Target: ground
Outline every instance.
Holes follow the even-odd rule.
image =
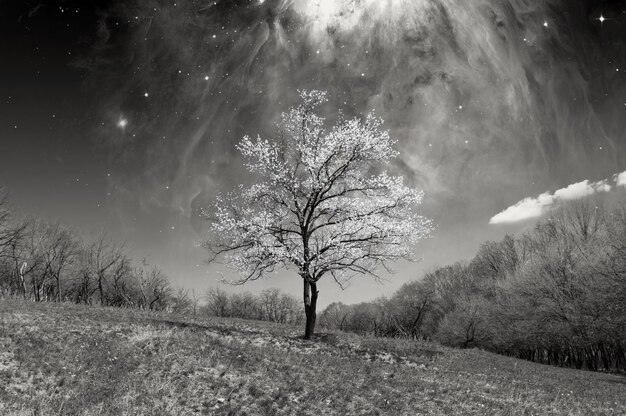
[[[210,318],[202,319],[120,309],[0,300],[0,414],[9,415],[402,415],[626,415],[626,377],[545,366],[476,350],[455,350],[428,343],[363,337],[342,333],[322,334],[309,341],[299,339],[304,328],[250,321]]]

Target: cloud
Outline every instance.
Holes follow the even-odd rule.
[[[511,206],[491,218],[489,222],[491,224],[512,223],[534,218],[540,217],[546,208],[553,204],[555,197],[546,192],[540,195],[536,198],[526,198]]]
[[[591,183],[587,180],[576,183],[555,191],[553,198],[565,200],[573,200],[582,198],[593,194],[599,191],[608,191],[612,188],[607,182],[607,180],[600,181],[595,183]]]
[[[607,179],[595,182],[591,182],[587,180],[572,184],[558,190],[551,194],[547,192],[540,194],[537,198],[528,197],[507,208],[490,219],[489,224],[501,224],[514,223],[526,220],[540,217],[549,207],[560,201],[566,201],[579,199],[600,192],[609,192],[612,188]],[[626,186],[626,171],[619,174],[615,175],[614,180],[617,186]]]
[[[614,179],[616,183],[616,186],[621,186],[626,187],[626,171],[615,175]]]

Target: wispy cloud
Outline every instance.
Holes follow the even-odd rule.
[[[531,165],[539,183],[558,171],[583,170],[580,160],[605,163],[605,155],[621,154],[603,130],[607,120],[622,120],[610,114],[599,120],[595,107],[620,111],[623,106],[593,104],[587,99],[597,87],[586,80],[588,53],[572,58],[553,51],[587,51],[596,47],[580,29],[566,33],[543,27],[543,19],[562,22],[562,30],[587,26],[587,16],[572,5],[573,13],[556,12],[549,2],[522,2],[515,0],[478,0],[481,6],[453,0],[412,1],[341,0],[317,2],[305,0],[240,2],[224,1],[167,3],[159,0],[129,0],[115,3],[103,13],[91,53],[75,62],[88,75],[86,82],[101,108],[96,136],[114,175],[110,186],[126,187],[143,208],[171,207],[174,212],[190,212],[191,206],[176,206],[193,200],[199,191],[207,201],[217,189],[226,189],[242,180],[241,161],[234,146],[244,134],[270,136],[280,113],[297,102],[297,89],[329,90],[329,119],[340,108],[346,115],[363,114],[375,109],[398,144],[398,166],[433,198],[471,201],[471,207],[441,201],[456,216],[482,207],[479,196],[500,188],[509,192],[519,186],[523,173]],[[582,153],[591,134],[605,147],[613,152]],[[121,33],[115,25],[117,21],[132,22]],[[211,178],[191,185],[194,177]]]
[[[549,207],[560,201],[574,200],[589,196],[599,192],[609,192],[612,188],[607,179],[591,183],[588,179],[557,190],[552,195],[548,192],[543,193],[536,197],[528,197],[507,208],[490,219],[489,224],[499,224],[514,223],[526,220],[540,217]],[[626,171],[619,174],[615,175],[613,179],[616,186],[622,186],[626,187]]]

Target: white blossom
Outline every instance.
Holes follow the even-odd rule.
[[[204,244],[214,255],[213,259],[222,256],[226,263],[243,275],[239,283],[257,279],[279,268],[292,267],[305,279],[315,282],[328,273],[341,285],[357,273],[377,276],[380,267],[388,269],[389,263],[398,259],[412,259],[414,243],[428,235],[432,227],[431,221],[416,213],[416,207],[422,202],[423,193],[405,186],[402,177],[390,175],[385,172],[371,174],[398,155],[388,131],[382,130],[382,120],[371,114],[364,118],[342,119],[327,131],[324,120],[313,111],[326,100],[326,92],[315,91],[299,91],[303,103],[282,114],[280,125],[282,136],[275,140],[244,137],[237,147],[246,160],[245,167],[260,178],[256,184],[216,198],[214,210],[210,215],[212,236]]]

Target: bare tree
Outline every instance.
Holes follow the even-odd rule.
[[[194,289],[191,290],[190,298],[191,306],[193,314],[193,317],[197,315],[200,298],[196,293]]]
[[[251,292],[245,292],[240,294],[232,294],[230,297],[230,308],[231,316],[238,318],[249,319],[257,319],[261,318],[259,309],[260,309],[258,300]]]
[[[467,348],[476,344],[481,345],[488,336],[484,330],[484,319],[485,315],[483,311],[485,307],[483,298],[466,298],[460,300],[455,310],[445,316],[441,323],[437,334],[437,338],[444,343],[450,345],[459,346],[463,348]]]
[[[21,251],[24,233],[28,224],[24,221],[16,221],[13,217],[13,213],[8,204],[7,195],[3,188],[0,188],[0,266],[5,269],[5,273],[0,273],[0,288],[5,285],[5,290],[12,294],[22,292],[23,297],[26,298],[27,291],[25,278],[23,273],[25,266],[19,255]]]
[[[0,260],[4,261],[7,268],[7,274],[13,277],[8,284],[11,288],[10,291],[15,293],[20,292],[25,300],[28,292],[26,281],[26,275],[28,263],[25,260],[25,233],[27,229],[27,222],[23,221],[9,228],[5,229],[6,233],[3,237],[3,241],[6,245],[1,248]]]
[[[274,322],[279,322],[279,314],[280,290],[277,288],[269,288],[262,290],[258,297],[259,306],[261,310],[261,314],[262,319],[267,321]]]
[[[431,282],[414,281],[403,285],[388,302],[389,306],[391,324],[395,326],[404,335],[413,338],[418,338],[426,336],[421,330],[422,326],[428,315],[435,306],[434,288]]]
[[[350,307],[340,302],[333,302],[324,309],[320,316],[321,324],[326,328],[331,329],[335,329],[344,330],[344,326],[347,318],[351,312]]]
[[[116,244],[109,240],[103,231],[98,236],[96,240],[89,245],[86,251],[87,258],[90,264],[92,273],[95,278],[95,282],[96,286],[93,290],[99,293],[100,304],[104,305],[106,296],[105,289],[112,272],[116,269],[116,265],[125,262],[125,257],[122,250],[122,245]]]
[[[204,297],[207,303],[207,307],[211,314],[218,317],[224,317],[229,315],[229,296],[227,292],[221,288],[217,287],[210,287],[205,293]]]
[[[192,299],[190,295],[189,291],[183,288],[177,288],[171,300],[171,311],[175,313],[185,313],[192,309]]]
[[[136,300],[134,298],[137,291],[137,282],[133,279],[134,277],[131,259],[125,255],[122,255],[110,270],[109,276],[109,288],[107,291],[107,304],[115,306],[134,306]]]
[[[324,128],[324,120],[313,112],[326,100],[326,93],[318,91],[300,92],[302,104],[283,114],[280,126],[281,138],[273,141],[244,137],[238,148],[247,161],[245,166],[250,172],[259,176],[259,182],[217,199],[214,216],[210,217],[213,234],[205,243],[214,260],[220,256],[244,277],[231,283],[242,284],[269,274],[278,268],[294,268],[303,281],[303,299],[306,321],[304,338],[310,339],[315,327],[319,280],[329,274],[341,287],[354,275],[369,275],[379,279],[379,268],[389,270],[390,261],[412,258],[412,244],[429,234],[431,222],[413,211],[421,201],[422,193],[406,187],[401,179],[380,171],[381,166],[398,155],[387,132],[381,130],[381,120],[369,114],[365,119],[341,120],[328,131]]]
[[[17,259],[15,267],[20,269],[20,274],[24,279],[29,278],[31,287],[32,299],[37,302],[42,300],[42,289],[46,280],[49,276],[44,265],[44,257],[42,253],[42,239],[43,241],[41,222],[32,217],[25,221],[24,231],[19,245],[16,246],[15,258]]]
[[[298,301],[293,297],[285,293],[281,293],[280,289],[276,288],[264,289],[259,295],[257,301],[260,312],[260,319],[280,323],[296,323],[299,319],[299,311],[302,309],[298,307]]]
[[[144,301],[144,306],[151,310],[163,310],[167,306],[168,298],[172,292],[166,275],[157,267],[153,267],[146,273],[141,275],[140,287]]]
[[[42,253],[44,260],[46,270],[55,281],[56,299],[59,303],[63,300],[62,281],[62,275],[69,267],[73,265],[77,258],[79,245],[73,232],[69,229],[64,227],[57,222],[52,224],[44,224],[45,229],[44,234]]]
[[[78,303],[91,304],[92,300],[92,294],[96,291],[93,288],[93,282],[95,281],[93,264],[91,260],[91,253],[89,247],[82,246],[80,251],[78,260],[78,264],[76,280],[74,292],[75,302]]]
[[[11,221],[11,211],[8,206],[7,195],[3,188],[0,188],[0,258],[10,255],[11,247],[20,233],[16,233],[17,229],[13,225]]]

